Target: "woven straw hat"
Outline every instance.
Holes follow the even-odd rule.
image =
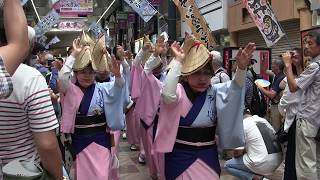
[[[187,76],[199,70],[205,66],[209,61],[209,52],[207,48],[199,41],[196,40],[193,36],[189,35],[186,38],[182,48],[183,48],[184,51],[186,55],[186,58],[184,62],[183,63],[181,72],[183,76]]]
[[[105,38],[103,35],[100,39],[94,40],[86,33],[84,31],[83,33],[80,40],[80,44],[84,46],[84,47],[77,58],[73,66],[73,71],[77,71],[81,70],[85,68],[90,64],[95,72],[104,72],[109,70],[108,65],[107,57],[106,55],[102,53],[102,51],[105,47]]]

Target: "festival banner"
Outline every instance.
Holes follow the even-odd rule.
[[[46,46],[47,37],[44,35],[37,37],[36,40],[37,42],[44,46]]]
[[[152,6],[148,0],[124,0],[129,6],[133,8],[136,13],[146,22],[148,22],[156,13],[157,15],[157,10]]]
[[[270,47],[277,43],[285,34],[285,33],[278,22],[270,5],[267,0],[243,0],[243,4],[247,9],[252,18],[262,35],[268,47]]]
[[[58,22],[60,18],[59,14],[53,9],[52,11],[48,13],[45,17],[41,19],[41,21],[37,23],[38,24],[34,27],[35,33],[36,31],[36,36],[38,37],[43,35],[51,29],[51,27],[57,23],[59,23]]]
[[[100,23],[96,23],[96,21],[94,21],[90,26],[90,31],[92,35],[93,35],[95,39],[100,39],[105,33],[105,31],[102,27]]]
[[[211,50],[217,45],[215,40],[208,25],[196,5],[194,0],[174,0],[175,5],[178,7],[181,17],[182,20],[185,20],[191,29],[194,36],[199,40],[210,50]]]
[[[51,38],[51,41],[44,47],[47,49],[49,49],[50,46],[55,44],[61,41],[56,35],[52,40]]]

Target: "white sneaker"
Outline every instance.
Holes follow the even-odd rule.
[[[145,155],[144,155],[140,153],[138,157],[138,161],[139,163],[144,165],[145,163],[146,165],[145,159]]]
[[[137,151],[137,146],[135,144],[131,144],[133,145],[130,145],[130,150],[133,151]]]
[[[127,138],[126,133],[127,132],[123,132],[122,137],[123,141],[124,140]]]

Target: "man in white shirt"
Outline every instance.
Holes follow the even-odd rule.
[[[271,175],[278,167],[282,161],[282,153],[280,145],[276,142],[275,137],[275,131],[267,120],[256,115],[252,116],[247,112],[245,112],[243,124],[244,124],[245,140],[245,147],[239,148],[235,152],[235,157],[225,163],[225,167],[226,171],[242,180],[252,179],[258,176],[264,176]]]
[[[320,160],[320,142],[315,139],[315,137],[319,137],[320,131],[320,110],[319,112],[320,100],[319,96],[320,94],[320,33],[316,31],[311,31],[304,37],[305,41],[305,53],[309,55],[312,59],[310,63],[296,79],[292,69],[293,66],[290,52],[287,52],[282,55],[285,66],[285,70],[287,77],[288,86],[291,93],[299,91],[302,93],[296,116],[296,157],[295,155],[297,176],[298,179],[306,179],[311,180],[320,178],[320,168],[319,164]]]
[[[230,80],[230,79],[229,75],[228,75],[223,67],[222,68],[223,63],[222,58],[220,52],[216,51],[212,51],[210,52],[210,56],[212,59],[212,67],[214,71],[215,75],[213,76],[211,80],[211,84],[216,84],[226,82]]]

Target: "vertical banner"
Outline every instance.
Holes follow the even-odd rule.
[[[211,50],[217,45],[215,40],[204,18],[197,7],[194,0],[174,0],[175,5],[178,7],[180,14],[182,19],[185,20],[191,29],[194,36],[199,40],[210,50]]]
[[[124,0],[129,6],[133,8],[136,13],[146,22],[148,22],[156,13],[157,15],[157,10],[150,4],[148,0]]]
[[[37,42],[44,46],[45,48],[46,45],[47,37],[44,35],[37,37]]]
[[[95,38],[96,39],[100,39],[105,33],[104,29],[102,28],[100,23],[96,23],[96,21],[93,21],[91,25],[90,26],[90,31]]]
[[[55,44],[61,41],[56,35],[52,40],[51,38],[51,41],[44,47],[47,49],[49,49],[50,46]]]
[[[37,38],[38,37],[43,35],[51,29],[51,27],[57,23],[59,23],[58,22],[60,18],[59,14],[54,10],[53,10],[50,12],[43,18],[41,20],[34,28],[36,33]]]
[[[261,33],[268,47],[272,46],[280,40],[285,34],[282,29],[274,14],[274,13],[270,5],[267,0],[243,0],[243,3],[246,8],[251,16],[256,25]]]

